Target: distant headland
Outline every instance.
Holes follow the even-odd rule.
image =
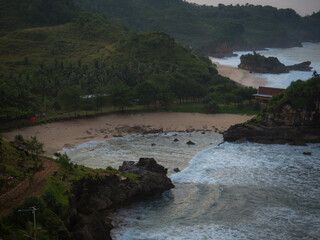
[[[250,71],[250,72],[259,73],[273,73],[271,74],[287,73],[294,70],[299,71],[310,71],[312,70],[311,63],[310,61],[306,61],[301,63],[287,66],[282,63],[275,57],[266,57],[255,52],[252,54],[250,54],[242,55],[240,59],[241,61],[242,62],[238,65],[238,69],[239,68]]]

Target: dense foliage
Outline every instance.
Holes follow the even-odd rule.
[[[163,31],[174,37],[185,46],[193,48],[193,50],[209,53],[215,53],[231,50],[228,48],[269,47],[283,47],[297,44],[303,41],[320,41],[320,21],[319,17],[320,13],[313,14],[313,16],[301,17],[292,9],[278,9],[268,6],[267,7],[248,5],[242,6],[238,5],[234,6],[227,6],[220,3],[218,7],[206,6],[201,6],[180,0],[124,0],[120,1],[114,0],[75,0],[76,4],[92,12],[102,14],[134,29],[139,31],[156,30]]]
[[[25,1],[17,0],[0,0],[0,33],[3,31],[10,31],[23,28],[41,26],[56,25],[65,23],[70,22],[72,18],[76,15],[78,10],[76,9],[72,0],[23,0]]]
[[[0,39],[0,121],[5,122],[16,119],[27,118],[34,115],[41,116],[45,113],[52,112],[73,112],[75,117],[79,111],[89,111],[110,106],[123,110],[129,106],[144,105],[148,108],[167,108],[170,104],[176,102],[199,101],[207,95],[216,103],[230,104],[232,102],[240,103],[244,100],[249,100],[254,89],[242,89],[246,96],[236,96],[240,90],[238,86],[226,78],[219,76],[215,67],[207,57],[194,55],[190,50],[177,44],[175,40],[167,34],[155,31],[137,33],[119,25],[117,20],[110,21],[104,16],[96,16],[75,7],[72,1],[66,1],[54,0],[50,1],[34,0],[24,1],[16,0],[12,2],[1,1],[2,6],[7,10],[7,14],[1,15],[1,21],[11,21],[15,22],[10,29],[2,29]],[[22,15],[22,9],[38,9],[33,11],[27,11]],[[49,17],[42,21],[42,12]],[[154,6],[160,7],[162,3],[158,1]],[[59,18],[60,14],[64,14],[66,18]],[[212,111],[216,111],[214,107],[208,107]],[[37,12],[41,12],[40,16],[36,16]],[[177,5],[181,1],[175,1]]]
[[[314,71],[313,77],[307,81],[303,81],[299,80],[291,83],[291,85],[282,93],[274,96],[271,100],[268,108],[268,112],[275,114],[285,106],[288,105],[292,107],[295,110],[299,112],[305,112],[304,116],[305,115],[312,119],[313,123],[320,124],[320,76]]]

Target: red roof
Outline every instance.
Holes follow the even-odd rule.
[[[284,91],[285,89],[276,88],[264,87],[259,87],[258,92],[259,95],[271,95],[271,96],[275,94],[278,94]]]

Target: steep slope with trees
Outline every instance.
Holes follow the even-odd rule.
[[[291,83],[291,85],[282,93],[273,96],[270,102],[266,112],[262,113],[246,123],[233,126],[224,133],[224,137],[225,141],[235,141],[241,139],[246,139],[250,141],[265,143],[281,143],[304,144],[307,142],[320,142],[320,76],[315,71],[313,77],[307,81],[303,81],[299,80]]]
[[[238,49],[254,49],[268,47],[285,47],[296,46],[305,41],[320,41],[320,24],[319,13],[316,13],[311,16],[301,17],[292,9],[278,9],[268,6],[265,7],[246,4],[245,6],[227,6],[220,3],[218,7],[208,6],[202,6],[179,0],[170,1],[166,0],[124,0],[120,1],[112,0],[75,0],[75,3],[91,12],[103,14],[108,17],[122,24],[139,31],[156,30],[163,31],[171,35],[187,48],[191,48],[196,52],[200,52],[210,55],[215,55],[219,56],[230,53],[231,50]]]

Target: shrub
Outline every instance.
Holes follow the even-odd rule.
[[[29,139],[25,141],[26,145],[26,150],[36,157],[38,159],[40,155],[44,153],[43,147],[43,143],[41,143],[38,141],[36,136],[34,136]]]
[[[45,207],[45,202],[44,204],[43,200],[38,197],[34,196],[31,196],[26,198],[22,204],[17,206],[14,208],[12,213],[14,222],[19,226],[24,228],[27,221],[28,222],[33,222],[33,216],[31,209],[31,207],[35,207],[38,209],[35,214],[41,214],[43,211]],[[29,211],[24,211],[24,210],[28,210]]]
[[[206,96],[202,99],[202,103],[204,104],[208,104],[211,100],[212,102],[212,97],[209,95]]]
[[[42,223],[45,228],[48,231],[48,235],[51,237],[47,239],[70,239],[70,234],[67,229],[62,220],[52,211],[46,208],[41,217],[42,219]]]
[[[61,167],[67,170],[72,171],[73,169],[73,163],[72,165],[71,160],[65,152],[63,155],[59,154],[55,155],[58,156],[58,163],[60,163]]]
[[[57,199],[55,195],[52,191],[48,190],[42,195],[43,202],[44,201],[46,204],[47,208],[48,208],[60,216],[62,212],[62,205]]]
[[[254,102],[253,107],[252,105],[253,110],[258,111],[260,110],[260,106],[259,102]]]
[[[16,135],[14,139],[17,141],[24,142],[24,139],[22,135],[21,134],[17,134],[19,135]]]
[[[212,100],[213,101],[211,101],[207,104],[206,105],[207,110],[212,113],[217,113],[219,111],[219,107],[217,103],[216,102]]]

